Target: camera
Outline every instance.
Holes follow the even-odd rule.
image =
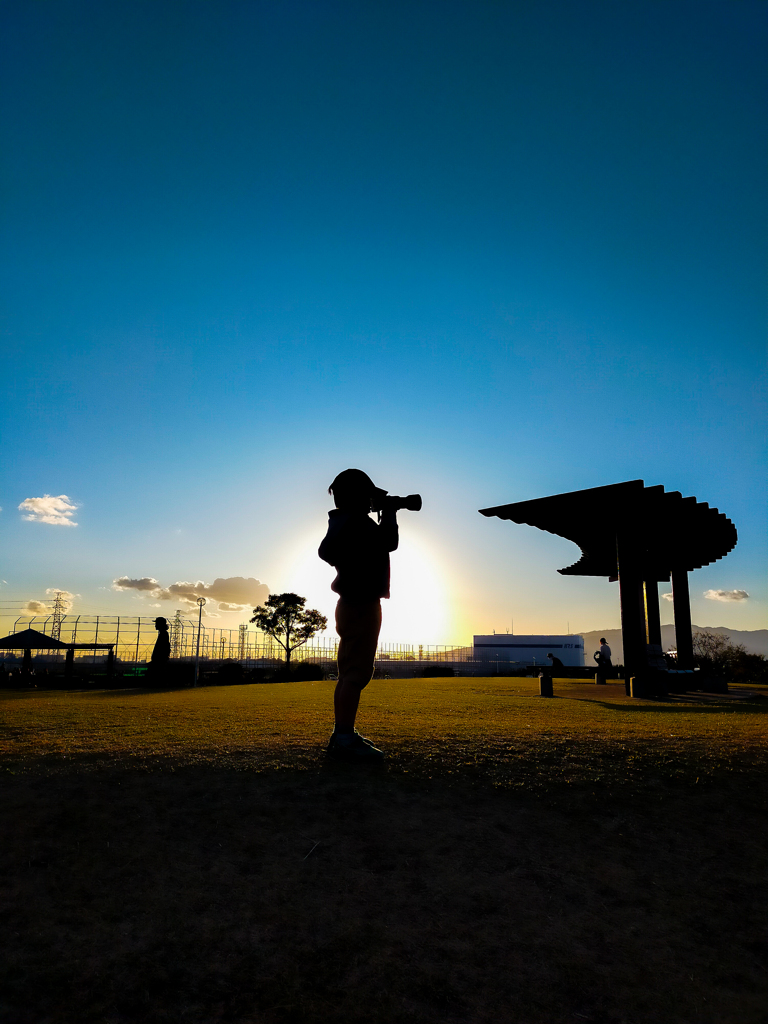
[[[400,510],[405,509],[413,511],[420,511],[422,507],[422,497],[418,494],[413,494],[402,497],[403,496],[390,495],[387,491],[380,488],[375,488],[371,502],[371,511],[379,513],[385,510]]]

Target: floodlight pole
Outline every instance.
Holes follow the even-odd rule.
[[[195,666],[194,685],[196,688],[198,685],[200,648],[201,626],[202,609],[206,602],[205,597],[199,597],[197,601],[199,608],[199,615],[197,637]]]

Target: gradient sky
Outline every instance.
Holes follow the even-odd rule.
[[[325,488],[339,469],[357,465],[394,493],[422,492],[425,510],[401,515],[402,550],[393,558],[393,597],[382,636],[403,642],[446,643],[512,626],[517,633],[607,628],[620,624],[617,586],[604,580],[559,577],[555,570],[579,557],[575,545],[532,529],[478,516],[481,507],[635,478],[697,496],[728,514],[740,532],[735,552],[691,577],[693,622],[749,629],[768,625],[765,357],[767,4],[748,1],[397,2],[302,2],[7,0],[2,5],[3,242],[2,591],[8,609],[55,587],[70,590],[81,612],[150,614],[148,597],[110,590],[116,576],[154,577],[164,584],[246,575],[301,594],[328,613],[332,572],[315,558],[330,505]],[[78,507],[72,528],[24,520],[19,503],[43,495],[67,495]],[[723,602],[703,598],[705,590],[745,590],[749,599]],[[243,616],[223,613],[217,624],[234,626]]]

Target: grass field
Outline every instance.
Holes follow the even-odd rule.
[[[176,1022],[465,1021],[748,1024],[768,1021],[765,964],[768,952],[766,766],[767,700],[635,702],[623,697],[623,686],[555,681],[555,699],[540,699],[533,679],[376,680],[365,692],[359,726],[388,751],[384,769],[358,769],[325,761],[332,683],[299,683],[174,691],[0,692],[0,766],[4,844],[0,866],[4,940],[0,1019],[17,1024]]]

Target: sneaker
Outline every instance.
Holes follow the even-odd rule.
[[[360,734],[357,729],[354,729],[352,734],[345,734],[351,738],[356,737],[364,743],[372,747],[376,747],[372,740]],[[334,729],[334,733],[330,736],[329,747],[333,742],[335,737],[339,735],[345,735],[343,734],[337,734]]]
[[[363,736],[355,729],[353,735],[359,738],[363,743],[375,748],[373,741],[368,738]]]
[[[377,763],[382,761],[384,757],[384,752],[375,747],[370,740],[366,740],[356,732],[352,734],[332,734],[327,749],[327,755],[342,760],[360,763]]]

